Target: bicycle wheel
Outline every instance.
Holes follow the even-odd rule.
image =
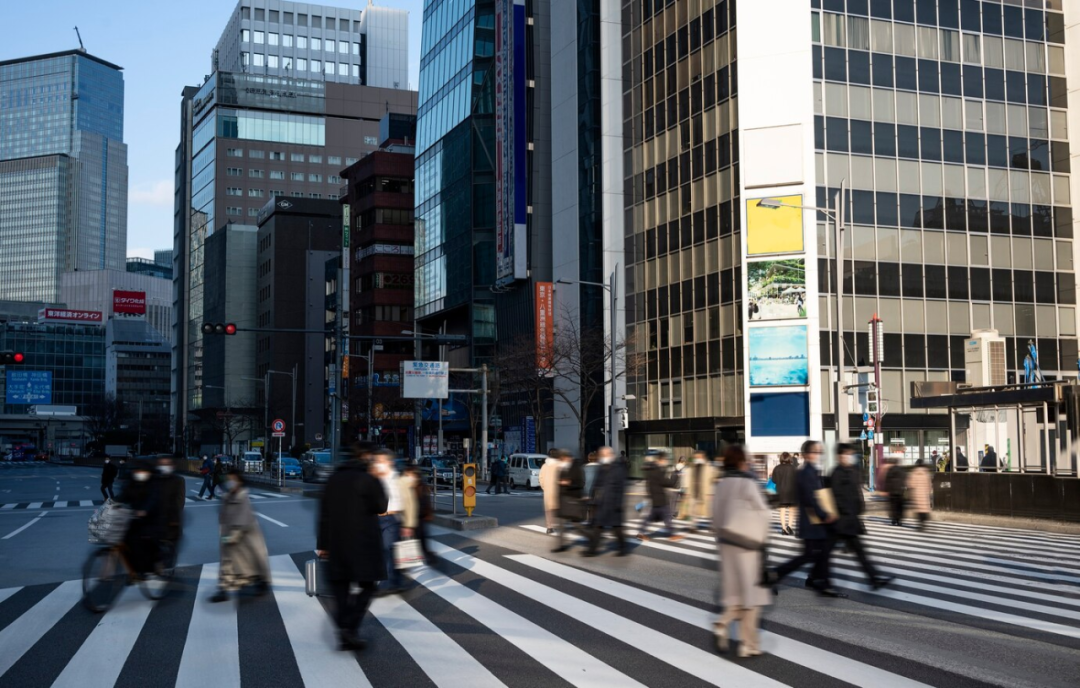
[[[92,612],[103,612],[110,608],[123,588],[126,574],[118,552],[115,547],[105,547],[96,550],[90,554],[83,567],[83,604]]]
[[[154,566],[152,570],[144,574],[139,582],[139,588],[143,595],[151,600],[157,601],[166,596],[170,588],[175,566],[175,552],[171,543],[163,542],[160,548],[159,560]]]

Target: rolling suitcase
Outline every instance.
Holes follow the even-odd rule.
[[[327,576],[327,561],[316,558],[307,561],[305,565],[305,581],[306,595],[311,596],[328,597],[332,595]]]

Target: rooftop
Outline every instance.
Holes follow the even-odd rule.
[[[53,58],[69,56],[80,56],[92,60],[110,68],[122,71],[123,68],[93,55],[82,49],[72,49],[63,51],[0,61],[0,67],[16,64],[43,60]]]

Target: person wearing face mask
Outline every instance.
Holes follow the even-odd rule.
[[[159,512],[160,530],[162,540],[169,545],[174,557],[176,549],[182,536],[186,485],[184,478],[175,473],[173,461],[169,456],[162,456],[158,461],[158,472],[152,481],[155,492],[155,503]]]
[[[123,492],[123,490],[130,477],[126,457],[120,457],[118,461],[116,481],[120,488],[120,491]]]
[[[830,483],[838,513],[835,529],[837,537],[844,545],[847,551],[855,554],[873,590],[877,590],[892,581],[893,577],[880,574],[869,558],[861,540],[861,535],[866,532],[861,517],[865,509],[861,472],[856,463],[856,449],[854,445],[844,443],[837,446],[838,465],[831,474]]]
[[[379,520],[382,536],[383,556],[386,563],[387,581],[377,594],[382,595],[398,594],[404,590],[402,574],[396,569],[394,559],[394,545],[402,536],[411,537],[411,531],[406,527],[403,532],[401,520],[407,507],[406,500],[398,474],[394,469],[393,456],[388,450],[376,450],[372,456],[372,472],[380,481],[387,498],[387,506],[385,512],[379,514]]]
[[[610,447],[603,447],[598,451],[599,465],[591,498],[594,509],[589,534],[589,547],[582,555],[590,557],[597,555],[603,528],[611,528],[617,541],[617,556],[624,556],[629,553],[626,544],[623,527],[623,516],[625,496],[626,470],[622,463],[617,461],[613,451]]]
[[[220,559],[218,589],[209,601],[216,603],[227,600],[230,592],[235,592],[248,585],[255,585],[256,594],[262,595],[269,591],[270,577],[267,548],[247,491],[243,484],[239,470],[235,467],[229,469],[223,482],[225,491],[219,513]]]
[[[128,560],[137,575],[149,571],[155,562],[158,544],[159,528],[155,498],[156,494],[151,484],[151,466],[140,461],[131,472],[131,478],[123,487],[119,501],[131,508],[132,516],[124,541]]]
[[[103,498],[107,501],[115,499],[113,491],[113,485],[118,474],[118,470],[117,466],[111,463],[111,458],[105,458],[101,477],[101,491]]]

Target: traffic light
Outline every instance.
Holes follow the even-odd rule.
[[[866,412],[875,417],[879,411],[879,400],[878,391],[875,389],[871,389],[867,391],[867,405]]]
[[[5,352],[0,353],[0,365],[19,365],[25,363],[25,355],[20,352],[5,351]]]
[[[235,335],[237,332],[237,326],[233,323],[208,323],[210,322],[202,324],[202,333],[205,335]]]
[[[476,488],[477,466],[475,463],[463,464],[463,506],[466,511],[467,516],[471,516],[476,504]]]

